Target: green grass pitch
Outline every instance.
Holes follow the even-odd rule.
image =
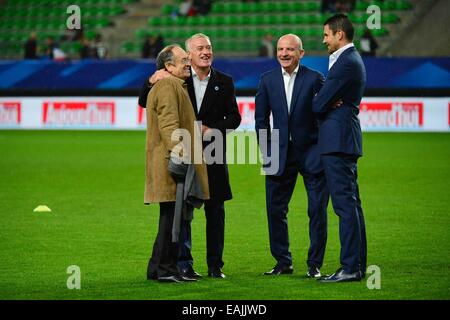
[[[359,180],[368,236],[368,265],[377,265],[381,271],[381,289],[369,290],[365,283],[323,284],[305,277],[308,242],[307,229],[306,196],[300,176],[290,205],[289,220],[290,239],[295,271],[293,275],[266,278],[261,274],[275,265],[269,251],[264,192],[264,177],[259,174],[259,165],[229,165],[234,199],[226,203],[225,266],[226,280],[215,280],[205,277],[196,283],[164,284],[146,280],[146,268],[156,234],[158,219],[158,206],[143,206],[145,131],[0,131],[0,299],[287,299],[450,299],[450,239],[449,188],[450,134],[429,133],[364,133],[365,156],[359,161]],[[204,275],[207,271],[205,259],[205,220],[203,211],[196,211],[193,223],[193,252],[196,270]],[[329,236],[323,273],[333,273],[339,264],[338,219],[329,205]],[[67,266],[76,265],[81,268],[81,290],[67,289]],[[41,204],[49,205],[52,213],[34,213],[32,209]]]

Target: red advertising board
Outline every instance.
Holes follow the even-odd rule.
[[[0,104],[0,125],[3,126],[10,126],[19,125],[21,122],[21,103],[16,101],[1,101]]]
[[[138,107],[138,117],[137,121],[138,126],[146,126],[146,109],[139,106]]]
[[[100,102],[96,101],[92,102],[88,101],[83,102],[75,101],[53,101],[51,102],[44,102],[43,105],[42,119],[44,125],[57,126],[109,126],[115,124],[115,102]]]
[[[359,117],[361,122],[361,126],[367,128],[422,128],[424,123],[423,118],[423,102],[362,102],[360,106],[360,112]]]
[[[255,102],[250,100],[238,100],[238,104],[239,112],[241,116],[242,120],[241,121],[241,127],[244,128],[254,128],[254,122],[255,106]]]

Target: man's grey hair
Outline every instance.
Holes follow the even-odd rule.
[[[290,33],[292,34],[286,34],[280,37],[278,41],[282,38],[287,36],[291,36],[295,38],[295,39],[298,44],[298,48],[301,52],[303,50],[303,46],[302,41],[298,35]]]
[[[190,44],[191,41],[196,38],[202,38],[207,39],[211,44],[211,42],[210,38],[206,35],[202,33],[197,33],[186,39],[185,44],[186,51],[191,51]]]
[[[164,69],[166,63],[174,63],[173,50],[176,47],[180,47],[181,49],[180,45],[176,44],[172,44],[163,48],[159,53],[156,58],[156,64],[157,70]]]

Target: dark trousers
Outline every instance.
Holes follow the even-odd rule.
[[[293,148],[289,146],[287,161],[285,170],[281,176],[266,176],[266,205],[268,220],[270,247],[271,253],[279,265],[284,266],[288,266],[292,265],[292,257],[289,249],[288,226],[287,213],[288,215],[288,206],[294,190],[298,174],[302,174],[308,200],[309,229],[310,245],[308,252],[307,265],[321,267],[323,262],[327,238],[327,208],[329,195],[325,179],[324,172],[317,174],[310,174],[305,172],[301,172],[300,167],[297,162]]]
[[[224,246],[224,229],[225,225],[224,221],[225,219],[224,202],[210,201],[210,200],[205,203],[204,207],[206,219],[206,235],[207,261],[208,269],[218,268],[222,268],[224,264],[222,258]],[[181,230],[180,237],[180,247],[178,261],[178,265],[179,269],[192,268],[193,264],[193,258],[191,252],[192,245],[191,236],[191,221],[184,220]]]
[[[367,249],[365,223],[359,195],[359,190],[357,180],[357,156],[342,154],[328,154],[321,157],[325,170],[326,177],[331,196],[333,207],[335,212],[339,217],[339,231],[341,248],[340,257],[340,261],[342,266],[346,272],[352,273],[360,270],[366,272]]]
[[[148,264],[147,275],[147,279],[156,279],[159,277],[164,277],[178,274],[177,263],[177,258],[179,247],[178,243],[172,243],[172,229],[175,206],[175,202],[162,202],[160,205],[160,214],[158,234],[154,243],[152,254]]]

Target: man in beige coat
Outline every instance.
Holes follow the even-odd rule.
[[[157,69],[166,69],[172,76],[158,82],[150,92],[147,101],[146,177],[144,203],[160,203],[160,213],[159,228],[148,267],[147,274],[148,279],[170,282],[190,281],[195,279],[180,275],[177,268],[178,243],[172,241],[172,229],[174,217],[177,184],[168,169],[169,161],[193,164],[197,181],[201,188],[202,200],[209,200],[209,192],[206,166],[203,160],[201,135],[190,100],[185,82],[190,75],[190,63],[187,53],[177,45],[170,45],[163,49],[156,59]]]

